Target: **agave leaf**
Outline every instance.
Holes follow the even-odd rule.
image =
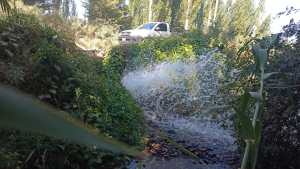
[[[35,132],[54,137],[61,139],[65,139],[72,142],[89,146],[94,146],[98,148],[104,149],[116,153],[129,154],[127,155],[137,156],[141,157],[142,155],[139,151],[125,144],[99,134],[97,131],[77,120],[71,117],[68,113],[61,111],[56,110],[36,100],[13,89],[6,87],[0,86],[0,127],[14,128],[26,131]]]

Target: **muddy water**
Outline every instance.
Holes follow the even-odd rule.
[[[239,159],[236,142],[233,131],[231,118],[232,114],[232,110],[225,108],[227,103],[226,97],[220,92],[220,88],[224,85],[226,69],[220,60],[220,55],[216,58],[216,54],[212,52],[202,56],[195,60],[189,61],[165,62],[147,67],[140,68],[126,73],[122,80],[123,85],[128,89],[135,98],[138,103],[144,110],[146,120],[149,125],[150,140],[157,145],[165,145],[164,141],[160,140],[157,131],[161,131],[170,140],[174,141],[176,144],[175,148],[170,143],[160,149],[167,149],[164,153],[155,153],[141,164],[137,164],[133,161],[129,168],[134,169],[138,168],[153,169],[234,169]],[[178,144],[198,156],[194,158],[177,149]],[[174,151],[167,151],[173,147]]]

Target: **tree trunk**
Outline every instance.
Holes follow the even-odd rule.
[[[206,27],[207,27],[207,32],[209,28],[211,23],[211,19],[212,15],[211,17],[212,13],[212,2],[207,2],[209,3],[208,6],[208,15]]]
[[[152,20],[152,8],[153,0],[149,0],[149,9],[148,22],[151,22]]]
[[[213,21],[214,26],[216,21],[218,8],[219,2],[219,0],[216,0],[215,3],[214,15],[213,20]]]
[[[190,13],[192,5],[192,0],[188,0],[187,8],[186,13],[185,24],[184,28],[187,32],[189,29],[189,21]]]
[[[53,9],[52,10],[52,14],[54,14],[58,15],[60,12],[61,1],[62,2],[61,0],[53,0],[53,4],[52,5]]]

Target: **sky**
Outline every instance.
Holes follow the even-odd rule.
[[[265,11],[265,16],[269,15],[269,13],[272,17],[273,18],[271,26],[271,32],[274,33],[279,33],[282,27],[283,26],[288,24],[291,18],[294,18],[296,22],[300,20],[300,11],[297,13],[292,15],[286,16],[282,16],[279,18],[274,18],[278,13],[283,11],[287,8],[285,7],[290,7],[292,6],[297,9],[300,9],[300,0],[266,0]]]
[[[276,19],[276,15],[280,12],[284,11],[287,8],[285,7],[290,7],[292,6],[297,9],[300,9],[300,0],[266,0],[265,10],[264,17],[268,16],[269,14],[273,18],[271,26],[271,32],[273,33],[277,33],[281,31],[282,26],[287,25],[289,22],[291,18],[293,18],[297,21],[299,21],[300,19],[300,12],[297,13],[292,15],[286,16],[282,16],[279,18],[277,17]],[[75,0],[77,6],[78,12],[78,16],[79,18],[83,18],[84,14],[84,9],[82,6],[84,0]],[[130,0],[126,0],[127,3]],[[255,0],[257,1],[259,0]]]

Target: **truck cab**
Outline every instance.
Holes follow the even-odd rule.
[[[139,26],[137,28],[129,30],[126,30],[121,32],[119,37],[119,41],[122,43],[131,43],[138,42],[145,38],[150,37],[167,37],[171,35],[170,28],[169,24],[165,22],[150,22]]]

